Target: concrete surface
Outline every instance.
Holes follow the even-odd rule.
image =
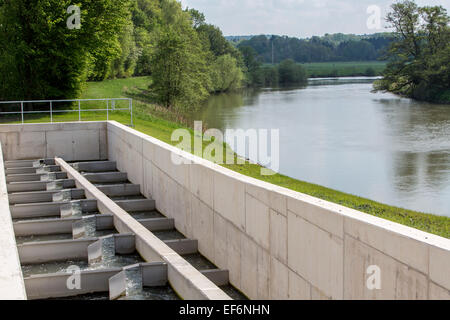
[[[62,170],[67,172],[68,177],[75,180],[77,187],[85,189],[87,199],[96,199],[99,210],[102,214],[113,214],[115,227],[120,233],[132,233],[136,235],[135,243],[136,249],[145,260],[149,262],[163,262],[167,263],[168,269],[168,279],[173,289],[182,297],[189,300],[228,300],[232,299],[205,276],[191,265],[165,243],[159,239],[152,233],[137,221],[116,203],[101,192],[77,171],[60,158],[55,158],[56,163],[61,166]],[[185,244],[192,246],[192,242],[188,243]]]
[[[27,298],[18,252],[16,244],[11,215],[9,208],[8,196],[5,177],[2,145],[0,142],[0,300],[26,300]]]
[[[187,237],[198,239],[199,252],[220,268],[229,270],[231,283],[252,299],[450,299],[450,240],[398,224],[341,206],[244,176],[195,156],[113,121],[107,123],[108,159],[117,163],[117,169],[127,172],[130,182],[141,185],[141,193],[155,200],[157,210],[169,218],[175,219],[175,227]],[[371,290],[367,287],[368,271],[373,264],[381,268],[381,290]],[[171,158],[173,153],[190,164],[175,165]]]
[[[68,123],[38,124],[23,124],[0,125],[0,140],[3,145],[5,160],[23,160],[53,158],[58,156],[70,161],[98,160],[107,158],[106,141],[106,122],[66,122]]]

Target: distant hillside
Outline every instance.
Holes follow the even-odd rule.
[[[291,59],[299,63],[318,62],[343,61],[372,61],[381,59],[393,38],[392,34],[386,33],[379,34],[365,35],[339,34],[327,34],[321,37],[314,37],[306,39],[301,39],[293,37],[281,36],[269,36],[265,35],[253,36],[248,36],[249,39],[242,39],[236,44],[238,48],[247,47],[251,47],[255,52],[261,62],[268,63],[278,63],[286,59]]]
[[[230,42],[234,44],[237,44],[243,41],[249,40],[255,36],[253,35],[250,35],[246,36],[225,36],[226,39]]]

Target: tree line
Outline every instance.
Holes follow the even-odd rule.
[[[259,60],[264,63],[278,63],[287,59],[291,59],[299,63],[350,61],[372,61],[380,59],[383,56],[393,39],[392,35],[388,33],[382,33],[373,35],[363,36],[337,34],[331,35],[328,34],[323,37],[319,37],[315,36],[310,39],[302,39],[284,36],[267,36],[265,35],[255,36],[248,40],[241,41],[237,45],[238,48],[251,47],[255,52]]]
[[[78,0],[77,5],[80,9],[80,28],[68,28],[67,21],[70,17],[68,10],[73,0],[1,0],[0,5],[0,100],[29,100],[78,98],[84,82],[135,76],[150,76],[148,95],[157,103],[168,108],[188,108],[196,105],[210,94],[235,90],[251,83],[241,51],[226,40],[219,28],[207,23],[204,15],[193,9],[183,9],[177,0]]]
[[[387,21],[395,31],[395,40],[390,47],[386,56],[389,60],[388,66],[383,74],[383,79],[375,83],[375,90],[382,91],[388,91],[415,99],[436,102],[450,103],[450,18],[443,6],[428,6],[420,7],[413,1],[407,0],[392,5],[392,10],[387,17]]]

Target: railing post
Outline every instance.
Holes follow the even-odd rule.
[[[82,101],[78,100],[78,107],[79,111],[78,109],[79,115],[79,122],[81,122],[81,102]]]
[[[21,116],[22,124],[24,124],[24,109],[23,100],[21,103]]]
[[[131,127],[134,127],[133,118],[133,101],[131,98],[129,101],[130,114],[131,120]]]
[[[50,101],[50,111],[51,123],[53,123],[53,110],[51,109],[53,109],[52,105],[52,101]]]
[[[108,99],[106,100],[107,104],[107,122],[109,119],[109,100]]]

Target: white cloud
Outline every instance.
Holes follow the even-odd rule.
[[[188,6],[205,13],[208,22],[219,26],[226,35],[271,34],[276,34],[303,37],[339,32],[360,34],[365,33],[373,33],[374,31],[367,28],[367,8],[371,5],[378,5],[382,10],[383,15],[388,11],[391,4],[396,1],[382,0],[181,0],[184,7]],[[418,5],[441,5],[450,11],[450,0],[417,0]]]

